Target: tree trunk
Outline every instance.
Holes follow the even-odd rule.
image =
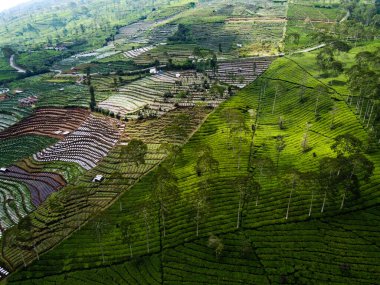
[[[361,106],[359,115],[359,119],[361,119],[361,115],[363,110],[364,103],[364,99],[363,97],[361,104]]]
[[[241,197],[239,200],[238,212],[237,217],[237,228],[239,228],[240,224],[240,220],[241,206]]]
[[[198,202],[197,212],[196,223],[196,235],[198,238],[199,234],[199,208],[200,206]]]
[[[163,237],[167,236],[166,235],[165,220],[165,216],[164,211],[165,210],[161,209],[161,214],[163,229]]]
[[[327,192],[325,191],[323,202],[322,208],[321,209],[321,213],[323,213],[325,205],[326,200]]]
[[[346,193],[345,191],[343,194],[341,205],[340,208],[341,211],[343,208],[345,199]]]
[[[130,246],[130,256],[132,259],[133,255],[132,246],[130,243],[129,248]]]
[[[316,100],[315,111],[315,116],[317,116],[318,105],[319,101],[319,95]]]
[[[368,100],[365,112],[363,116],[363,123],[365,123],[365,121],[368,115],[369,109],[370,111],[370,107],[369,104],[370,106],[370,101]]]
[[[258,205],[259,195],[257,195],[256,198],[256,202],[255,206],[257,207]]]
[[[289,212],[291,199],[293,190],[293,187],[290,192],[290,194],[288,204],[286,216],[286,219],[288,219]]]
[[[361,98],[360,96],[357,100],[356,105],[356,113],[358,113],[360,105]]]
[[[39,254],[36,248],[35,243],[34,245],[34,250],[37,256],[37,260],[39,260]]]
[[[311,216],[312,208],[313,200],[314,196],[314,192],[312,190],[312,194],[311,201],[309,211],[309,218]]]
[[[146,226],[146,236],[147,250],[148,254],[150,252],[149,239],[149,230],[150,232],[149,226]]]
[[[373,111],[375,104],[374,102],[371,108],[370,114],[368,120],[366,128],[367,127],[368,128],[372,117]]]
[[[275,94],[274,100],[272,108],[272,115],[274,112],[276,101],[278,91],[276,91]]]
[[[239,143],[238,158],[238,170],[240,170],[240,163],[241,151],[242,137],[240,137]]]

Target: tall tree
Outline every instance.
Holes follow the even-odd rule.
[[[357,138],[353,135],[349,133],[339,135],[334,139],[334,143],[331,145],[331,149],[336,153],[338,157],[341,156],[348,156],[360,152],[362,148],[362,144],[361,140]]]
[[[280,156],[282,152],[285,148],[286,146],[285,142],[284,137],[279,135],[279,136],[276,137],[275,145],[275,149],[277,153],[277,162],[276,164],[278,169],[279,164]]]
[[[148,255],[150,252],[150,237],[152,221],[152,206],[149,197],[147,197],[146,201],[139,205],[139,207],[138,216],[142,218],[145,229],[145,236],[147,251]]]
[[[95,91],[94,87],[92,85],[89,87],[90,97],[90,107],[91,111],[94,111],[96,106]]]
[[[211,176],[212,174],[219,173],[219,163],[213,156],[213,152],[212,148],[208,145],[200,145],[198,148],[198,158],[195,166],[195,170],[198,176]]]
[[[160,165],[157,170],[154,177],[152,184],[152,195],[151,197],[154,202],[158,204],[159,208],[159,213],[162,225],[163,237],[167,236],[166,235],[166,228],[165,221],[166,215],[169,210],[169,203],[176,200],[179,196],[179,189],[177,185],[177,177],[168,169]]]
[[[121,222],[120,229],[120,237],[123,244],[127,244],[129,246],[130,252],[130,256],[132,259],[133,255],[133,248],[132,250],[133,243],[135,239],[135,229],[134,229],[132,221],[128,220],[129,219],[125,219]]]
[[[145,164],[145,157],[148,151],[148,147],[147,146],[143,141],[135,139],[132,139],[128,144],[128,145],[122,147],[120,154],[120,158],[121,158],[127,162],[131,163],[135,163],[137,167],[140,164]]]
[[[275,165],[271,158],[267,157],[268,156],[263,156],[261,157],[255,158],[252,162],[252,167],[254,167],[255,173],[258,172],[258,182],[261,186],[261,183],[263,176],[272,176],[275,172]],[[259,205],[258,204],[259,198],[259,193],[257,193],[255,206]]]
[[[199,226],[200,224],[205,218],[208,213],[209,207],[210,185],[210,181],[208,180],[203,180],[205,181],[200,181],[197,188],[194,193],[191,194],[188,199],[190,203],[191,207],[191,215],[196,227],[196,235],[198,238],[199,234]]]
[[[223,252],[224,248],[224,244],[222,239],[213,234],[211,234],[208,240],[208,246],[214,250],[215,252],[216,257],[218,260],[221,256]]]
[[[258,182],[256,182],[252,176],[248,175],[244,176],[240,176],[235,179],[233,185],[236,189],[239,194],[239,199],[237,215],[237,226],[235,227],[239,228],[242,224],[243,216],[243,212],[246,208],[251,200],[258,196],[261,186]]]
[[[302,177],[302,173],[295,169],[289,169],[285,174],[282,179],[282,181],[285,186],[290,188],[289,198],[287,208],[285,219],[288,219],[289,215],[290,207],[292,196],[297,189],[301,181]]]

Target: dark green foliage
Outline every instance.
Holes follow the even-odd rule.
[[[145,157],[147,153],[148,149],[146,144],[143,141],[135,139],[132,139],[128,144],[128,145],[123,147],[121,153],[120,158],[126,161],[131,163],[135,163],[137,167],[140,164],[145,164]]]
[[[169,41],[175,42],[179,42],[188,43],[192,41],[192,38],[190,29],[187,25],[183,24],[179,24],[178,26],[178,30],[177,31],[173,36],[169,37]]]
[[[91,111],[94,111],[96,106],[95,91],[94,87],[91,85],[89,89],[90,95],[90,107]]]

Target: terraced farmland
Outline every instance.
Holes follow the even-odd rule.
[[[111,111],[115,114],[120,114],[122,117],[129,116],[136,119],[136,112],[146,108],[154,111],[157,115],[161,115],[175,108],[175,104],[192,106],[197,102],[203,102],[217,105],[221,101],[207,98],[207,90],[202,88],[202,84],[209,79],[203,75],[194,71],[189,70],[184,72],[163,72],[154,75],[120,87],[118,89],[117,94],[111,96],[106,100],[98,104],[99,108]],[[185,98],[174,98],[181,94],[185,94]],[[204,100],[200,100],[204,97]]]
[[[10,138],[17,136],[34,134],[35,135],[43,135],[53,137],[61,140],[62,138],[78,128],[86,119],[89,115],[88,111],[84,109],[69,109],[47,108],[45,109],[39,109],[31,116],[0,133],[0,139]]]
[[[31,66],[42,60],[41,68],[51,68],[50,72],[11,81],[0,88],[8,91],[0,99],[0,284],[28,285],[33,284],[226,284],[377,284],[380,277],[380,165],[379,72],[378,7],[367,1],[340,1],[274,0],[192,0],[119,1],[90,0],[68,3],[74,12],[56,10],[48,29],[41,28],[42,19],[33,12],[15,12],[14,19],[24,14],[25,37],[35,30],[35,42],[26,37],[24,47],[3,47],[8,53],[21,55],[23,63]],[[0,12],[0,20],[12,31],[6,20],[15,21]],[[91,37],[75,43],[69,40],[93,33]],[[55,27],[54,38],[47,36],[50,26]],[[53,66],[49,56],[62,56]],[[45,49],[50,50],[42,57],[37,56]],[[54,3],[63,9],[66,4]],[[22,34],[14,34],[16,41]],[[41,37],[47,37],[45,46]],[[37,51],[28,50],[36,45]]]
[[[5,258],[10,261],[11,267],[23,265],[22,255],[27,263],[36,257],[36,251],[27,249],[27,245],[38,243],[38,252],[43,252],[59,242],[63,237],[77,229],[94,215],[110,205],[119,195],[127,190],[136,183],[140,181],[141,177],[150,171],[168,154],[159,145],[170,143],[182,144],[203,120],[210,110],[202,107],[198,107],[190,109],[181,109],[171,112],[157,119],[144,121],[128,122],[125,134],[120,144],[115,148],[94,168],[81,177],[75,184],[59,191],[54,199],[58,199],[63,207],[53,208],[49,206],[49,200],[31,214],[32,227],[30,239],[20,248],[14,247],[10,248],[5,247]],[[133,138],[143,139],[148,146],[148,152],[145,158],[145,164],[136,165],[120,160],[121,150],[125,144]],[[175,118],[185,114],[189,117],[189,125],[185,128],[186,135],[182,137],[169,136],[165,135],[165,131]],[[90,181],[98,174],[104,175],[105,179],[102,184],[95,184]],[[127,201],[118,203],[116,215],[120,216],[119,211],[126,210]],[[140,194],[136,196],[133,192],[129,199],[136,200],[141,198]],[[35,165],[31,167],[36,171]],[[65,213],[61,212],[64,207]]]
[[[348,199],[343,210],[339,209],[339,197],[329,196],[322,214],[323,193],[316,191],[313,196],[310,188],[298,188],[293,195],[288,219],[285,219],[290,190],[283,186],[279,176],[292,166],[304,172],[317,170],[319,158],[333,155],[328,146],[337,135],[350,131],[364,136],[365,132],[344,101],[338,101],[340,112],[336,119],[336,127],[331,130],[331,105],[339,95],[328,89],[319,99],[320,120],[315,120],[315,104],[321,82],[309,75],[293,61],[283,58],[276,61],[262,77],[220,106],[208,119],[184,147],[182,156],[177,158],[175,170],[181,194],[179,200],[173,198],[168,201],[165,237],[162,231],[162,224],[157,216],[158,206],[144,210],[155,173],[150,173],[126,193],[100,217],[95,219],[54,250],[44,256],[27,271],[21,271],[11,282],[23,284],[37,282],[39,276],[46,276],[46,281],[61,279],[64,285],[74,281],[89,284],[94,280],[88,273],[101,274],[100,284],[132,283],[137,280],[157,285],[163,281],[168,284],[186,283],[257,284],[279,284],[284,281],[296,283],[314,282],[314,274],[318,274],[318,280],[334,283],[344,280],[357,284],[373,282],[377,272],[379,252],[372,242],[362,236],[372,230],[361,223],[357,225],[351,221],[373,218],[372,222],[377,223],[378,193],[373,191],[379,177],[379,168],[375,167],[375,174],[369,183],[362,186],[360,200]],[[239,202],[239,196],[234,186],[236,178],[250,170],[251,160],[266,156],[276,162],[275,139],[279,134],[285,138],[286,145],[275,174],[265,173],[259,177],[262,185],[257,202],[252,201],[245,209],[240,227],[236,228],[236,213]],[[207,177],[210,194],[208,213],[200,224],[198,237],[196,233],[190,199],[200,186],[205,177],[197,175],[194,169],[200,145],[211,145],[213,156],[219,160],[219,172]],[[243,114],[247,125],[255,125],[255,132],[242,133],[242,143],[240,148],[228,148],[229,127],[224,114],[231,108],[238,110]],[[120,227],[124,220],[131,221],[135,230],[132,259],[129,247],[120,240]],[[306,122],[312,122],[309,135],[312,152],[303,152],[300,143]],[[213,238],[221,241],[223,245],[221,253],[216,252],[210,243],[212,233]],[[68,264],[49,264],[50,259],[59,259],[64,256],[70,260]],[[105,225],[104,230],[97,239],[93,239],[98,223]],[[278,128],[278,117],[285,115],[286,129]],[[146,217],[149,217],[149,249],[146,238]],[[377,164],[379,153],[368,156]],[[306,90],[301,101],[299,92],[304,86]],[[377,239],[374,233],[368,235],[368,239]],[[30,277],[30,269],[37,277]],[[310,198],[313,202],[310,209]]]
[[[271,62],[274,58],[267,57],[269,58],[251,58],[238,60],[224,61],[219,62],[216,72],[208,71],[208,75],[212,78],[219,80],[227,84],[236,86],[240,88],[243,88],[254,81],[256,79],[263,73],[264,73],[269,66]]]
[[[118,141],[120,136],[120,132],[123,126],[118,121],[105,120],[91,115],[78,129],[68,135],[56,144],[41,151],[33,156],[36,161],[56,161],[75,162],[85,169],[89,170],[94,167],[101,159],[107,155],[109,151],[113,148]]]

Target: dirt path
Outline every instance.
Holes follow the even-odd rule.
[[[322,44],[308,48],[301,50],[296,51],[291,54],[294,54],[305,53],[319,49],[326,46],[326,44],[322,43],[324,44]]]
[[[20,67],[16,65],[14,59],[15,55],[13,54],[10,58],[10,65],[12,68],[17,70],[17,72],[22,73],[26,73],[26,70],[25,70]]]

